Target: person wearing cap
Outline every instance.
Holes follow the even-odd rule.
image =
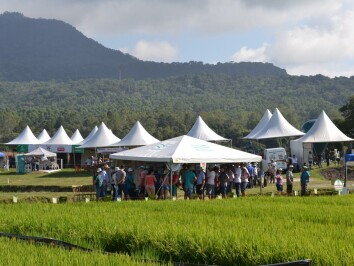
[[[286,173],[286,177],[287,191],[287,195],[290,196],[292,195],[293,187],[294,176],[292,170],[293,172],[293,165],[289,165],[288,169]]]
[[[126,188],[130,199],[132,199],[136,198],[135,192],[136,188],[136,186],[134,180],[134,172],[132,168],[128,168],[127,172],[126,181]]]
[[[310,173],[309,172],[307,166],[304,165],[301,169],[300,181],[301,185],[301,196],[306,196],[307,186],[309,182]]]
[[[278,169],[277,170],[276,175],[275,179],[276,177],[276,186],[278,195],[282,195],[281,194],[283,191],[283,184],[282,169],[280,168]]]
[[[96,198],[97,200],[101,200],[104,196],[103,191],[103,182],[104,182],[103,178],[101,174],[103,169],[99,168],[96,170],[96,174],[93,180],[93,185],[95,186],[96,190]]]

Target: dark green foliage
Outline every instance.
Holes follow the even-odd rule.
[[[316,118],[324,109],[331,119],[342,118],[338,110],[353,93],[354,78],[323,78],[319,80],[315,77],[258,77],[198,74],[155,80],[123,80],[95,79],[61,82],[0,82],[0,117],[3,122],[0,126],[1,135],[0,142],[6,142],[16,137],[28,124],[36,135],[45,127],[51,135],[62,124],[70,136],[78,127],[83,136],[87,136],[94,126],[103,121],[120,138],[124,137],[137,120],[153,135],[160,140],[185,134],[190,130],[198,115],[201,115],[207,124],[220,135],[232,139],[235,146],[240,147],[247,144],[240,140],[256,125],[267,108],[273,112],[275,107],[278,107],[287,120],[298,128],[307,120]]]

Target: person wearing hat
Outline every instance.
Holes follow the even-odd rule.
[[[270,175],[270,179],[269,184],[273,183],[274,185],[275,181],[275,177],[277,170],[277,165],[275,161],[273,160],[275,159],[271,159],[271,164],[270,162],[268,171]]]
[[[301,196],[306,196],[307,186],[309,182],[310,172],[309,174],[308,168],[305,164],[301,169],[300,181],[301,185]]]
[[[294,169],[293,165],[289,165],[288,169],[286,173],[286,177],[287,191],[287,195],[290,196],[292,195],[293,187],[294,176],[293,173],[293,167]]]
[[[96,190],[96,199],[99,200],[103,198],[104,197],[103,190],[103,178],[101,174],[102,170],[103,169],[99,168],[96,170],[96,174],[93,180],[93,185],[95,186]]]
[[[105,197],[105,195],[106,195],[109,182],[109,176],[108,174],[109,168],[108,164],[105,164],[103,167],[101,174],[101,175],[103,179],[103,197]]]

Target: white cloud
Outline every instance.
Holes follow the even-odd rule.
[[[267,45],[266,43],[261,46],[261,47],[253,49],[245,46],[242,47],[239,51],[232,55],[231,60],[235,62],[266,62],[268,61],[268,57],[266,53]]]
[[[144,40],[140,40],[135,46],[131,52],[131,54],[138,58],[142,60],[152,61],[165,62],[171,62],[175,60],[178,56],[178,49],[172,45],[167,42],[149,42]]]

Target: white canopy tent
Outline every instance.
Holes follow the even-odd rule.
[[[251,138],[254,139],[260,139],[279,138],[284,137],[301,136],[305,134],[299,130],[298,130],[291,125],[283,116],[277,108],[276,108],[272,116],[266,125]]]
[[[266,111],[259,122],[256,126],[248,135],[243,138],[245,139],[253,139],[254,136],[266,126],[272,116],[272,115],[268,108]]]
[[[120,141],[109,146],[119,147],[120,145],[121,147],[126,146],[124,147],[131,146],[143,146],[159,142],[160,141],[148,133],[138,120],[137,121],[126,136]]]
[[[322,111],[316,121],[307,133],[302,137],[296,140],[290,141],[291,153],[296,155],[300,163],[307,162],[308,160],[308,152],[313,150],[313,143],[320,143],[341,142],[345,142],[354,141],[353,139],[347,136],[337,128],[324,111]]]
[[[63,126],[60,126],[60,127],[56,132],[51,139],[46,142],[43,143],[43,145],[71,145],[75,144],[73,142],[67,134]]]
[[[334,142],[341,142],[354,141],[352,138],[350,138],[340,131],[330,119],[324,111],[322,111],[318,118],[317,117],[316,121],[307,133],[302,137],[297,140],[304,143],[313,143]]]
[[[57,157],[57,154],[46,150],[40,147],[38,147],[38,148],[28,153],[24,154],[24,156],[31,157],[46,157],[48,158]]]
[[[90,139],[80,146],[78,147],[81,148],[92,148],[103,147],[107,147],[116,142],[120,141],[120,139],[114,135],[110,129],[108,129],[106,125],[102,122],[97,131]]]
[[[77,143],[79,145],[83,145],[85,143],[90,139],[91,139],[93,135],[97,132],[98,128],[96,125],[91,131],[87,137],[83,140],[81,142]]]
[[[36,138],[31,130],[28,125],[27,125],[23,131],[17,137],[11,141],[4,144],[11,145],[21,145],[40,144],[40,141]]]
[[[72,140],[74,144],[77,144],[84,140],[84,139],[78,129],[76,129],[76,130],[72,136],[71,139]]]
[[[43,129],[41,133],[39,134],[37,138],[40,142],[41,143],[43,143],[49,140],[50,140],[51,137],[50,136],[46,130],[47,129]]]
[[[230,139],[227,139],[219,135],[212,130],[204,121],[199,115],[196,121],[191,129],[187,134],[187,136],[193,137],[199,139],[207,141],[217,141],[215,142],[222,141],[230,141]]]
[[[168,169],[174,169],[173,164],[190,163],[224,163],[247,162],[261,162],[262,157],[227,147],[188,136],[182,136],[166,140],[156,143],[116,153],[110,155],[110,159],[139,161],[156,162],[163,162],[167,164]],[[172,184],[172,171],[170,171],[170,181]],[[171,187],[171,196],[172,194],[172,185]]]
[[[166,140],[153,144],[116,153],[110,155],[110,159],[145,161],[155,162],[178,163],[224,163],[247,162],[259,162],[263,159],[259,156],[238,150],[184,135],[182,136]]]

